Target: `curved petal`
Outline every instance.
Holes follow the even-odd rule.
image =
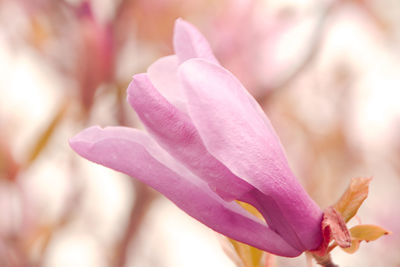
[[[250,185],[235,176],[222,164],[212,156],[208,152],[201,140],[199,134],[187,115],[176,108],[167,101],[154,87],[146,74],[140,74],[134,76],[133,80],[128,88],[128,101],[135,110],[148,131],[157,141],[160,145],[164,148],[174,157],[180,161],[194,173],[209,184],[218,194],[226,200],[238,199],[238,198],[253,188]]]
[[[142,181],[164,195],[172,201],[180,208],[193,217],[216,231],[237,240],[276,254],[286,256],[296,256],[301,253],[291,247],[278,235],[264,224],[247,214],[235,202],[227,203],[217,196],[199,179],[189,172],[172,158],[150,138],[146,134],[135,129],[120,127],[111,127],[103,129],[99,127],[91,127],[78,134],[70,140],[71,147],[80,155],[94,162],[124,173],[136,178]]]
[[[235,174],[248,182],[264,194],[266,198],[262,199],[261,195],[251,203],[264,212],[268,224],[290,243],[293,247],[308,249],[315,249],[321,242],[320,225],[322,217],[322,212],[316,204],[303,189],[290,170],[279,140],[273,130],[266,122],[267,118],[260,115],[246,90],[232,74],[220,66],[201,59],[191,59],[181,65],[179,71],[188,100],[188,108],[189,114],[203,141],[208,151]]]
[[[174,34],[173,41],[174,51],[178,58],[180,63],[181,63],[191,58],[202,58],[207,59],[215,63],[219,63],[213,54],[213,53],[208,42],[204,37],[194,26],[187,22],[179,18],[175,21]]]
[[[184,112],[187,113],[186,108],[186,99],[184,95],[183,89],[177,75],[178,65],[178,59],[176,55],[172,55],[170,56],[162,57],[156,61],[147,69],[147,73],[149,78],[151,82],[157,89],[170,103]]]

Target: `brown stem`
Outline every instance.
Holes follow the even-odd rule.
[[[58,110],[48,124],[45,129],[40,135],[36,141],[33,147],[28,153],[28,157],[24,165],[24,168],[28,168],[37,158],[40,154],[48,145],[51,138],[54,134],[56,130],[61,124],[66,115],[70,105],[70,99],[66,98],[60,105]]]
[[[317,263],[322,266],[325,267],[339,267],[339,266],[333,263],[331,258],[330,255],[331,254],[328,254],[322,257],[319,257],[314,255],[314,257]]]
[[[153,193],[147,186],[140,182],[133,180],[134,185],[136,194],[136,198],[131,210],[128,224],[126,232],[119,244],[116,251],[115,258],[115,267],[125,267],[126,263],[128,248],[133,238],[137,233],[149,207],[155,197]]]

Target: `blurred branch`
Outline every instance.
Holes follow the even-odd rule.
[[[8,142],[9,140],[3,136],[0,136],[0,180],[3,179],[10,181],[15,181],[17,177],[20,167],[20,165],[16,160],[12,154],[11,148],[9,143]]]
[[[118,18],[120,18],[126,10],[130,9],[130,5],[132,5],[134,1],[130,0],[121,0],[116,9],[114,17],[115,17],[114,22],[118,20]]]
[[[298,60],[298,63],[293,66],[292,69],[288,70],[286,75],[279,79],[273,84],[260,91],[265,92],[256,98],[261,105],[267,101],[271,97],[279,91],[280,91],[293,81],[303,72],[311,65],[318,54],[321,48],[322,41],[329,16],[331,16],[333,12],[339,5],[341,1],[330,0],[321,10],[313,31],[312,35],[310,39],[308,48],[303,57]]]
[[[65,203],[63,212],[59,218],[55,222],[51,223],[43,224],[36,227],[30,236],[26,237],[24,241],[24,249],[26,254],[31,251],[34,251],[35,248],[40,255],[35,262],[31,264],[34,267],[39,267],[44,265],[48,251],[49,246],[53,239],[56,232],[61,230],[67,226],[67,224],[71,223],[77,215],[78,211],[77,207],[81,206],[84,189],[77,184],[76,181],[74,172],[71,177],[71,182],[75,181],[75,183],[71,188],[73,190],[68,198]],[[75,172],[75,168],[71,165],[71,169]]]
[[[372,4],[371,1],[365,0],[340,0],[344,2],[349,2],[354,4],[361,8],[370,18],[375,25],[382,31],[386,34],[389,34],[392,29],[390,24],[387,20],[387,17],[386,19],[379,14],[376,9],[373,8],[371,4]]]
[[[67,111],[69,106],[69,99],[66,99],[60,106],[58,110],[47,126],[45,130],[44,130],[36,141],[32,149],[31,150],[28,154],[29,155],[27,160],[24,165],[25,168],[29,167],[36,159],[44,149],[53,135],[58,126],[59,126]]]
[[[138,181],[131,179],[135,188],[136,197],[130,213],[129,221],[127,227],[127,229],[121,241],[117,246],[114,257],[115,263],[113,266],[118,267],[124,267],[126,264],[127,256],[129,245],[137,233],[140,228],[142,222],[150,206],[156,195],[150,190],[148,186]]]
[[[318,264],[324,267],[339,267],[339,266],[333,263],[331,259],[330,254],[328,254],[322,257],[318,257],[314,256],[314,257]]]
[[[117,113],[116,115],[119,125],[123,126],[127,126],[127,116],[125,110],[125,105],[124,105],[126,101],[126,92],[127,84],[130,84],[128,83],[116,83],[116,88],[114,91],[116,95],[117,107]]]

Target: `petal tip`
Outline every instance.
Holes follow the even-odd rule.
[[[190,25],[187,21],[180,17],[175,20],[174,29],[175,34],[178,30],[183,29],[189,25]]]
[[[99,126],[93,126],[84,130],[77,134],[73,137],[68,140],[70,147],[76,152],[81,155],[85,154],[85,151],[95,142],[96,142],[101,133],[104,129]]]
[[[71,143],[78,142],[89,142],[93,136],[93,133],[96,132],[103,130],[104,129],[97,125],[96,126],[92,126],[88,128],[85,129],[77,134],[73,137],[69,139],[70,144]]]
[[[149,86],[152,86],[147,73],[141,73],[133,76],[132,80],[127,89],[127,100],[130,105],[136,110],[136,102],[143,102],[143,98],[142,100],[140,96],[142,91],[146,91]]]
[[[141,83],[146,82],[144,81],[148,80],[147,73],[140,73],[132,76],[132,80],[127,89],[127,94],[128,94],[132,91],[134,87]]]
[[[180,63],[181,63],[191,58],[205,58],[215,62],[218,62],[214,55],[208,42],[201,32],[192,24],[182,19],[177,19],[175,22],[173,38],[173,45],[175,54],[177,55]]]

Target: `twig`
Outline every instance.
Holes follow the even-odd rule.
[[[312,254],[314,258],[318,264],[324,267],[339,267],[339,266],[333,263],[331,257],[329,253],[321,257],[314,254]]]
[[[314,265],[312,259],[313,257],[311,253],[307,252],[306,253],[306,266],[309,267],[314,267]]]
[[[278,91],[282,90],[284,88],[299,76],[302,72],[306,70],[308,66],[312,63],[318,54],[321,48],[321,42],[327,23],[328,18],[339,4],[341,2],[332,0],[323,7],[315,26],[312,36],[310,39],[308,49],[303,57],[304,58],[299,59],[292,69],[288,71],[286,75],[284,75],[276,81],[262,90],[263,94],[262,94],[257,97],[257,101],[261,104],[265,103],[268,99]]]
[[[115,259],[115,267],[124,267],[126,263],[128,248],[133,238],[137,233],[149,207],[152,202],[155,198],[155,195],[147,186],[140,182],[133,180],[133,184],[135,188],[136,196],[134,204],[131,210],[129,221],[126,232],[123,237],[116,249]]]

